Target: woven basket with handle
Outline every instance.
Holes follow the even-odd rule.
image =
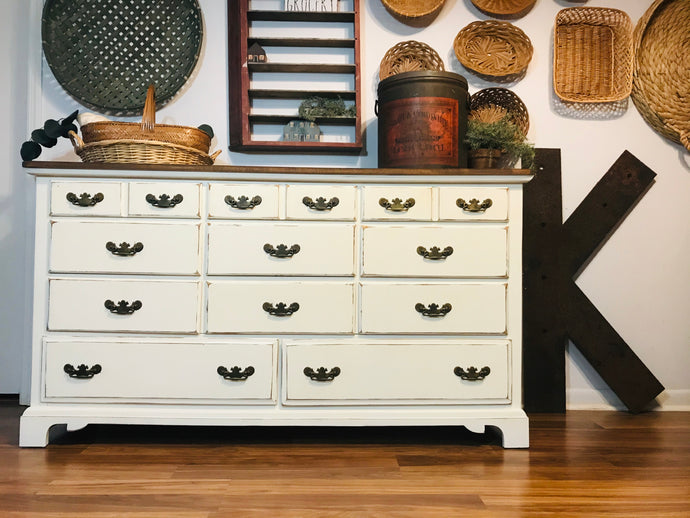
[[[116,121],[102,121],[86,124],[81,127],[82,137],[71,131],[70,137],[76,153],[85,162],[142,163],[212,165],[220,150],[209,156],[211,138],[207,133],[197,128],[186,126],[155,124],[155,87],[150,85],[147,92],[146,102],[141,123],[131,123]]]

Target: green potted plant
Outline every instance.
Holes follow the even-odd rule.
[[[487,168],[508,167],[513,165],[521,158],[523,168],[532,168],[534,160],[534,145],[526,141],[526,136],[506,117],[493,121],[486,121],[470,118],[465,138],[465,142],[469,149],[469,162],[471,168]]]

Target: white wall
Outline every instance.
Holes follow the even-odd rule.
[[[21,323],[25,321],[28,290],[26,283],[26,269],[27,255],[25,234],[27,226],[27,194],[31,181],[20,167],[19,149],[22,142],[27,139],[27,66],[28,54],[26,35],[28,23],[29,3],[22,1],[1,1],[0,6],[0,48],[4,49],[0,56],[0,68],[3,78],[0,82],[0,110],[3,122],[0,126],[0,393],[18,393],[21,379],[21,361],[25,329]]]
[[[430,44],[443,58],[447,68],[467,77],[471,93],[488,86],[509,86],[525,103],[530,113],[530,139],[539,147],[562,148],[562,164],[564,217],[568,216],[624,150],[629,150],[658,174],[656,182],[580,277],[577,283],[668,390],[658,399],[664,408],[690,407],[690,346],[690,326],[688,322],[690,275],[690,233],[687,225],[690,220],[690,156],[680,147],[662,138],[643,121],[631,101],[612,119],[586,117],[558,101],[551,88],[553,23],[559,9],[583,4],[561,0],[538,0],[531,12],[514,23],[530,37],[535,53],[525,77],[515,84],[501,85],[479,80],[461,66],[453,54],[452,43],[457,32],[469,22],[486,18],[467,0],[447,0],[438,18],[426,28],[413,28],[395,21],[377,0],[361,0],[363,116],[366,122],[368,155],[362,157],[305,155],[290,156],[229,153],[227,130],[228,97],[225,0],[199,0],[205,16],[206,37],[201,62],[194,77],[179,97],[157,113],[157,121],[188,125],[211,124],[217,132],[216,148],[224,149],[218,162],[239,165],[271,165],[360,167],[377,167],[377,124],[373,109],[376,94],[378,65],[386,50],[400,41],[412,39]],[[22,200],[6,196],[18,190],[22,175],[16,155],[21,136],[2,157],[5,168],[0,195],[3,217],[0,245],[7,267],[0,269],[2,296],[0,358],[6,359],[0,365],[0,392],[17,391],[20,353],[17,344],[22,306],[7,301],[6,293],[17,293],[24,275],[21,237],[24,233]],[[568,368],[569,407],[620,404],[574,348],[570,346]],[[61,90],[44,64],[42,86],[33,127],[39,126],[45,118],[63,116],[81,107]],[[2,58],[11,64],[23,62],[24,0],[1,4],[6,38],[12,51]],[[3,88],[3,106],[20,113],[24,107],[24,74],[17,74]],[[636,23],[652,0],[590,0],[586,6],[622,8]],[[78,160],[65,141],[40,158]]]

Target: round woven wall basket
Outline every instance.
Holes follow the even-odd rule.
[[[527,135],[529,128],[529,117],[527,108],[521,99],[513,92],[505,88],[496,87],[492,87],[478,91],[471,96],[470,103],[470,113],[469,118],[486,122],[496,122],[506,118],[516,125],[523,135]]]
[[[386,9],[398,20],[408,25],[415,26],[424,26],[429,24],[436,18],[446,0],[381,0]]]
[[[471,0],[476,7],[487,14],[497,16],[504,16],[513,18],[522,16],[528,12],[535,4],[537,0]]]
[[[469,70],[481,76],[506,80],[512,80],[521,77],[525,72],[533,54],[533,47],[530,40],[522,30],[508,22],[490,20],[472,22],[459,31],[454,41],[454,49],[457,59]]]
[[[46,0],[42,14],[42,45],[46,60],[58,83],[77,101],[92,110],[116,116],[142,115],[145,101],[144,93],[149,84],[156,83],[159,107],[169,101],[184,85],[193,72],[200,54],[203,36],[202,14],[197,0],[66,0]]]
[[[690,2],[686,0],[656,0],[638,22],[633,35],[634,54],[632,100],[643,118],[660,134],[672,141],[681,144],[690,151],[690,85]]]
[[[445,71],[445,67],[441,58],[435,50],[425,43],[412,40],[401,42],[390,48],[382,58],[379,69],[379,79],[382,80],[393,75],[405,72],[428,70],[437,71]]]

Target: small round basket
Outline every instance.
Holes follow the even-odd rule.
[[[469,118],[480,120],[484,122],[496,122],[506,117],[514,124],[515,124],[523,135],[526,135],[529,129],[529,117],[527,109],[522,100],[515,93],[505,88],[493,87],[481,90],[472,95],[470,101],[470,111]]]
[[[496,16],[517,17],[524,15],[531,9],[536,2],[536,0],[471,0],[476,7],[487,14]]]
[[[381,0],[386,9],[397,19],[405,24],[413,26],[423,26],[427,25],[433,21],[440,11],[445,1],[446,0]]]
[[[632,91],[631,95],[633,102],[642,116],[652,128],[669,140],[681,144],[690,152],[690,110],[687,103],[690,98],[690,39],[690,3],[686,0],[656,0],[638,22],[633,35],[634,55]]]
[[[382,80],[393,75],[406,72],[425,70],[440,71],[445,71],[445,67],[441,58],[437,52],[427,44],[413,40],[409,40],[397,44],[389,49],[381,60],[379,71],[379,79]]]
[[[472,22],[459,31],[454,41],[454,49],[457,59],[469,70],[481,76],[510,80],[519,78],[525,72],[533,54],[533,47],[530,40],[522,30],[508,22],[489,20]]]

